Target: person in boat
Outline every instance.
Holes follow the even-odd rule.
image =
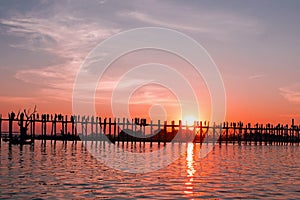
[[[27,127],[21,127],[20,139],[23,141],[27,140],[28,138],[27,131]]]

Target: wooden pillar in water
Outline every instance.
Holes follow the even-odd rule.
[[[197,143],[198,136],[199,130],[198,132],[199,128],[199,124],[200,122],[199,121],[195,121],[194,126],[194,137],[193,142],[196,143]]]
[[[37,120],[40,124],[37,125],[40,126],[41,130],[40,128],[40,131],[38,131],[39,137],[40,135],[43,140],[43,129],[44,131],[43,124],[43,114],[41,114],[39,119]]]
[[[265,145],[267,145],[268,137],[267,128],[268,130],[268,124],[265,124],[265,126],[263,126],[263,141]]]
[[[95,120],[94,116],[91,116],[91,134],[92,138],[94,137],[94,126]],[[93,139],[92,139],[92,140],[93,140]]]
[[[279,124],[278,131],[278,144],[282,145],[283,139],[283,125]]]
[[[277,124],[274,128],[274,139],[273,137],[274,144],[278,145],[277,144],[278,134],[278,126]]]
[[[221,122],[220,126],[220,130],[219,143],[220,147],[222,145],[222,141],[223,139],[222,136],[223,138],[222,128],[224,127]],[[224,124],[225,126],[225,121]]]
[[[286,126],[282,125],[282,145],[285,145],[286,137]]]
[[[297,133],[297,141],[296,141],[299,146],[300,138],[299,125],[296,127]]]
[[[153,122],[151,119],[150,124],[150,134],[152,136],[148,139],[150,139],[150,147],[152,147],[152,141],[154,137],[153,136]]]
[[[259,144],[260,143],[261,133],[260,128],[260,124],[257,123],[257,128],[256,132],[257,136],[257,143]]]
[[[288,124],[286,124],[285,131],[285,140],[286,146],[288,144],[289,140],[289,129]]]
[[[300,126],[298,124],[297,129],[297,142],[299,146],[300,140]]]
[[[120,118],[117,118],[117,140],[119,145],[120,136],[119,138],[120,134]]]
[[[81,118],[81,123],[80,121],[81,125],[81,133],[83,137],[84,135],[84,121],[85,119],[83,115]]]
[[[47,126],[47,121],[46,114],[44,114],[44,120],[43,118],[44,124],[44,132],[43,130],[44,134],[44,140],[46,140],[46,136]]]
[[[290,141],[293,145],[294,142],[294,130],[295,126],[294,123],[294,119],[292,119],[292,122],[290,130],[290,139],[291,137]]]
[[[200,142],[199,140],[200,144],[201,145],[202,145],[203,135],[203,124],[202,123],[204,122],[200,121],[200,131],[199,138]],[[180,128],[182,126],[180,122]]]
[[[64,126],[65,130],[65,133],[67,137],[66,136],[66,140],[67,140],[69,136],[68,129],[68,117],[66,114],[65,119],[65,128]]]
[[[140,144],[141,147],[141,143],[143,135],[142,129],[143,123],[143,119],[140,119],[139,124],[139,133],[141,134],[139,138],[136,138],[139,140]]]
[[[233,123],[233,144],[235,144],[236,136],[236,123]]]
[[[109,133],[109,139],[112,140],[112,135],[111,130],[112,126],[111,128],[112,124],[111,118],[109,118],[109,131],[108,129]]]
[[[125,123],[126,121],[124,117],[123,116],[122,123],[122,130],[126,129],[125,128]]]
[[[61,121],[61,134],[63,138],[65,134],[64,131],[64,118],[62,115],[60,119]]]
[[[214,121],[213,126],[213,141],[212,139],[213,143],[213,145],[216,141],[216,124]]]
[[[278,136],[279,128],[277,124],[274,128],[274,144],[276,144],[277,146],[278,142],[277,144],[278,140]]]
[[[209,141],[209,136],[210,138],[209,133],[209,127],[210,129],[209,122],[206,127],[206,121],[204,121],[204,126],[206,129],[205,133],[204,134],[204,140],[206,136],[207,138],[206,142],[207,140],[207,145]]]
[[[124,128],[125,130],[125,125],[126,121],[124,117],[123,116],[122,123],[122,133],[121,138],[122,136],[122,145],[124,145],[124,144],[125,136],[124,138],[125,134],[124,136],[125,133]]]
[[[175,120],[171,121],[171,127],[172,135],[175,131],[175,121],[173,121]]]
[[[78,116],[76,116],[75,123],[75,136],[77,139],[78,135],[78,124],[80,120],[80,115]],[[77,141],[77,140],[76,139],[76,141]]]
[[[0,113],[0,145],[1,145],[2,131],[2,115]]]
[[[9,114],[9,141],[12,141],[12,135],[13,125],[13,121],[15,116],[15,112],[14,114],[13,112]]]
[[[228,144],[229,136],[228,138],[229,132],[229,124],[227,121],[225,125],[226,137],[226,145]]]
[[[141,142],[144,141],[144,134],[143,127],[145,127],[145,123],[146,125],[145,120],[145,119],[142,118],[140,122],[140,132],[139,130],[140,134],[140,140],[139,138],[140,143],[140,147],[141,146]]]
[[[143,141],[145,146],[146,136],[146,127],[147,123],[145,118],[144,120],[143,131],[142,130],[143,137]]]
[[[263,137],[263,127],[262,123],[259,127],[259,133],[260,139],[259,137],[260,142],[259,140],[260,144],[261,145],[262,145]]]
[[[95,133],[96,137],[94,138],[98,138],[98,117],[96,117],[96,123],[95,121],[96,126],[95,129],[96,127],[96,132]]]
[[[33,135],[33,124],[35,120],[35,114],[33,114],[31,119],[30,120],[30,132],[31,142],[35,141],[34,140]]]
[[[53,130],[54,128],[54,136],[56,142],[57,132],[57,127],[56,129],[57,125],[56,127],[57,119],[57,113],[56,115],[55,113],[53,122],[54,124],[53,123],[54,127]]]
[[[99,135],[97,140],[101,141],[103,137],[102,121],[102,119],[100,116],[98,119],[98,125],[96,126],[99,126]]]
[[[134,139],[135,132],[136,128],[135,125],[136,125],[134,121],[134,119],[132,119],[131,122],[131,129],[133,137],[132,135],[131,139],[131,143],[133,143]]]
[[[127,145],[128,145],[129,140],[129,136],[127,132],[125,131],[124,133],[126,137],[125,138]],[[129,119],[126,119],[126,130],[129,131],[129,127],[130,123]]]
[[[134,142],[136,145],[137,136],[136,138],[137,134],[137,124],[139,124],[139,119],[137,118],[136,117],[133,123],[134,129],[133,127],[134,138]]]
[[[250,146],[252,142],[252,136],[253,138],[252,131],[251,123],[248,123],[249,137],[249,142]]]
[[[264,143],[265,145],[266,139],[266,127],[267,125],[264,126],[262,123],[261,127],[261,131],[262,135],[261,133],[262,137],[262,143]]]
[[[255,124],[254,131],[254,141],[255,145],[257,145],[258,137],[258,124],[259,123]]]
[[[274,141],[274,132],[275,134],[273,123],[270,128],[270,140],[271,140],[270,144],[273,145]]]
[[[265,145],[267,145],[270,140],[269,134],[270,132],[269,133],[270,128],[270,124],[268,123],[265,128]]]
[[[167,121],[164,121],[164,136],[163,137],[164,145],[166,145],[167,135]],[[172,126],[172,128],[173,128],[173,127]]]
[[[103,133],[106,137],[106,128],[107,122],[107,118],[104,118],[103,127]]]
[[[43,140],[44,134],[44,114],[41,114],[41,134]]]
[[[173,121],[175,120],[171,121],[171,136],[174,137],[172,136],[176,135],[175,130],[175,121]],[[172,138],[168,138],[168,142],[170,139]],[[172,140],[171,139],[171,141],[172,141]]]
[[[278,145],[279,133],[279,126],[281,125],[277,124],[275,128],[275,144]]]
[[[41,128],[40,132],[37,134],[41,134],[42,138],[43,141],[44,133],[44,114],[41,114],[40,116],[41,118],[40,119],[41,125],[40,123]]]
[[[270,131],[270,135],[271,143],[269,144],[273,145],[274,141],[274,126],[275,125],[271,124]]]
[[[103,134],[102,125],[102,119],[103,118],[99,117],[99,123],[98,121],[99,129],[99,133],[101,139],[102,137],[102,132]]]
[[[251,128],[251,124],[249,122],[246,126],[246,135],[247,133],[246,144],[247,142],[250,146],[251,144],[251,137],[250,139],[251,135],[250,137]]]
[[[162,130],[161,132],[161,127],[160,120],[158,120],[158,132],[159,130],[157,139],[158,141],[158,145],[160,145],[161,138]]]
[[[278,145],[280,141],[280,126],[282,125],[278,124],[276,127],[276,144]]]
[[[51,135],[50,133],[51,143],[52,143],[54,132],[54,120],[55,119],[51,118]]]
[[[32,138],[35,139],[35,128],[36,120],[36,116],[34,113],[32,123]]]
[[[75,135],[74,137],[75,133],[74,135],[75,131],[75,117],[77,116],[71,116],[70,120],[71,122],[71,131],[72,139],[74,142],[75,139]]]
[[[22,144],[24,140],[24,133],[27,133],[24,131],[26,131],[24,127],[24,116],[25,116],[23,112],[20,114],[20,118],[18,122],[18,123],[20,130],[20,140]]]
[[[182,122],[180,119],[179,122],[178,133],[176,134],[179,134],[179,140],[175,141],[176,142],[182,142],[183,137],[181,136],[183,136],[182,129]]]
[[[87,138],[88,134],[88,126],[89,120],[89,116],[87,116],[85,122],[85,128],[86,134],[85,134]]]
[[[115,142],[116,138],[116,132],[117,128],[116,130],[117,126],[117,122],[115,117],[114,119],[114,121],[113,128],[114,126],[113,133],[113,142]]]
[[[219,142],[220,146],[222,144],[222,140],[223,132],[222,133],[223,129],[222,123],[219,124],[219,130],[220,132],[219,136],[220,134]]]
[[[242,136],[243,123],[241,122],[239,122],[238,125],[239,130],[238,137],[238,144],[240,145],[241,144]]]

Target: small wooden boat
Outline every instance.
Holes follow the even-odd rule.
[[[10,142],[12,144],[16,145],[20,144],[21,145],[31,144],[34,142],[30,139],[26,139],[26,140],[18,138],[18,139],[13,138]]]
[[[1,139],[5,142],[9,142],[10,144],[19,145],[17,144],[23,145],[27,144],[31,144],[34,142],[30,139],[32,138],[22,138],[19,136],[15,136],[10,139],[9,137],[5,137]]]

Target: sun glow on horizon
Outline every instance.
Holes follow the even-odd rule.
[[[199,121],[200,120],[196,117],[189,115],[191,116],[187,116],[183,117],[182,122],[183,125],[186,125],[190,126],[194,125],[195,121]]]

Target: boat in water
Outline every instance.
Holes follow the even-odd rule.
[[[7,136],[2,138],[3,141],[6,142],[10,142],[8,143],[16,145],[21,144],[19,145],[32,144],[33,142],[33,140],[31,138],[27,137],[23,137],[17,136],[16,135],[11,138],[7,137]]]

